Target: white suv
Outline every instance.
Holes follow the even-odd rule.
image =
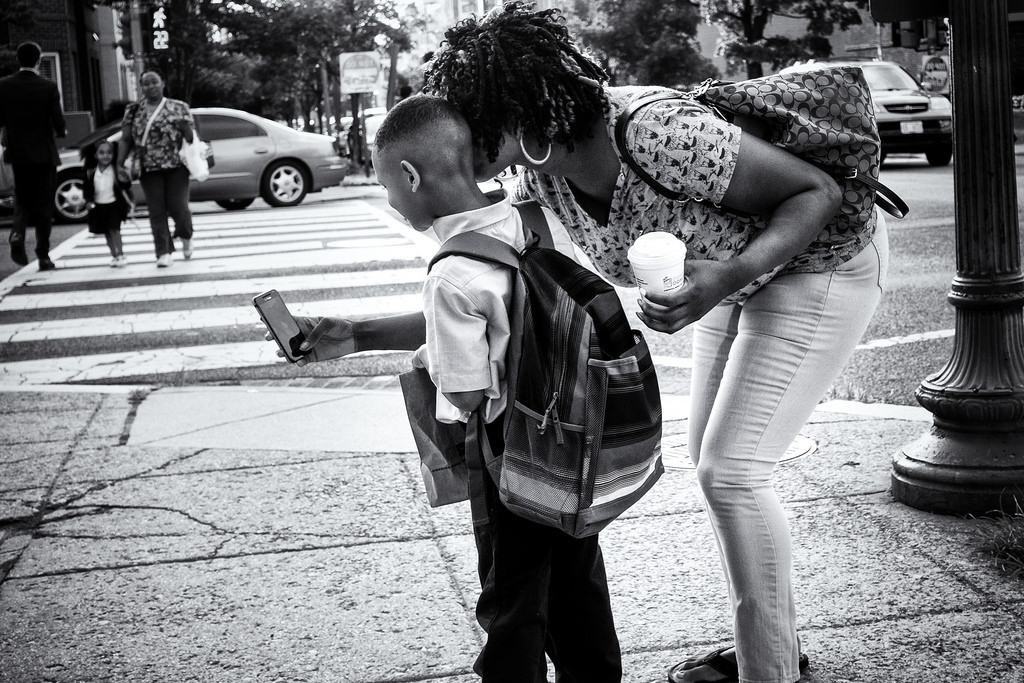
[[[862,69],[871,95],[882,144],[881,155],[883,160],[888,154],[907,153],[924,153],[930,165],[941,166],[949,163],[952,157],[953,148],[951,103],[946,97],[928,92],[913,76],[897,63],[885,61],[858,61],[825,60],[802,63],[783,69],[780,73],[803,72],[832,66],[854,66]]]

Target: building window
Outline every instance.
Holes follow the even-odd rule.
[[[52,52],[43,52],[41,58],[40,67],[39,71],[41,76],[53,81],[57,84],[60,93],[62,104],[64,99],[63,84],[60,75],[60,58],[58,53]]]

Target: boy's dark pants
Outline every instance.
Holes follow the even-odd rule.
[[[578,540],[558,530],[516,516],[500,503],[497,488],[484,469],[470,467],[470,492],[482,590],[477,605],[477,619],[487,634],[487,641],[473,668],[485,683],[545,683],[546,677],[545,651],[555,665],[557,683],[619,683],[621,679],[621,655],[612,616],[603,559],[597,535]],[[500,418],[486,428],[493,453],[503,452]],[[473,457],[467,450],[467,461]]]

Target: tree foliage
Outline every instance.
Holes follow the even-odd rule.
[[[329,81],[339,79],[337,55],[344,52],[386,50],[393,44],[399,49],[408,49],[408,37],[402,30],[394,3],[388,0],[294,0],[285,3],[273,0],[237,0],[226,7],[217,22],[227,35],[226,46],[235,53],[247,56],[253,63],[252,77],[260,84],[258,96],[263,107],[281,118],[290,118],[299,110],[306,114],[330,94],[324,92],[324,72]]]
[[[0,25],[7,24],[17,26],[24,31],[30,31],[35,28],[40,9],[34,0],[1,0],[0,5]],[[0,78],[15,72],[19,69],[16,56],[16,44],[7,46],[0,46]]]
[[[593,9],[582,0],[572,5],[570,27],[584,45],[597,55],[609,73],[612,84],[620,85],[636,84],[686,87],[718,74],[712,62],[701,54],[695,38],[701,18],[697,6],[688,2],[666,2],[662,0],[600,0]]]
[[[763,64],[768,63],[776,70],[800,59],[831,57],[832,51],[828,37],[837,29],[844,30],[862,22],[860,10],[868,7],[868,0],[699,0],[701,12],[709,23],[719,27],[723,37],[718,49],[726,59],[729,73],[744,73],[749,79],[763,75]],[[786,17],[806,20],[806,35],[799,38],[765,37],[766,28],[773,17]]]
[[[146,51],[144,69],[158,69],[164,77],[169,95],[189,101],[193,106],[228,106],[245,109],[273,118],[289,120],[296,117],[307,119],[310,111],[321,106],[327,94],[324,89],[325,74],[329,84],[338,80],[337,54],[344,52],[409,50],[408,32],[403,29],[393,0],[162,0],[166,9],[170,49]],[[133,53],[128,19],[131,0],[105,0],[122,13],[122,50],[127,57]]]

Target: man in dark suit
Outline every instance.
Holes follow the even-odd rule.
[[[28,263],[25,248],[26,225],[34,224],[36,232],[36,253],[40,271],[55,269],[49,253],[56,171],[59,159],[54,137],[65,137],[66,129],[57,84],[39,75],[38,69],[41,59],[41,48],[36,43],[26,42],[17,47],[17,57],[20,68],[19,72],[0,80],[0,127],[5,129],[5,158],[11,165],[14,173],[15,205],[12,228],[9,237],[12,259],[21,266]]]

